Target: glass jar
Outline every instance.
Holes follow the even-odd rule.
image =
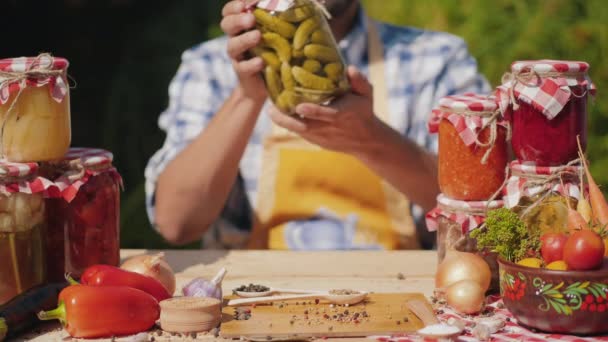
[[[437,245],[438,265],[442,262],[450,251],[455,251],[479,254],[488,264],[492,273],[492,278],[491,289],[497,290],[499,282],[498,271],[497,254],[484,251],[477,250],[477,240],[471,237],[470,233],[481,226],[485,221],[488,211],[504,207],[504,203],[500,200],[492,201],[479,201],[471,202],[455,200],[448,197],[444,194],[440,194],[437,199],[437,207],[426,215],[426,221],[429,231],[437,231]]]
[[[45,218],[45,204],[43,198],[44,189],[36,175],[37,167],[36,163],[22,164],[0,162],[0,258],[3,264],[0,268],[0,305],[30,288],[40,284],[46,280],[43,239]]]
[[[439,132],[439,145],[438,162],[439,184],[442,193],[451,198],[464,201],[481,201],[490,199],[500,188],[505,178],[505,171],[508,161],[508,152],[507,141],[508,123],[503,120],[494,97],[483,96],[471,94],[445,97],[440,100],[439,107],[433,111],[429,129],[433,133]]]
[[[568,232],[568,205],[576,209],[581,193],[580,186],[580,175],[583,169],[578,165],[569,165],[553,167],[539,166],[529,163],[515,161],[510,164],[510,177],[506,185],[505,206],[520,215],[527,227],[544,232]]]
[[[256,19],[257,27],[262,33],[262,43],[251,51],[254,56],[262,57],[266,64],[263,75],[268,93],[274,104],[286,114],[293,114],[297,105],[305,102],[323,104],[349,91],[350,87],[346,74],[346,65],[325,16],[318,3],[311,0],[263,0],[256,3],[252,11]]]
[[[0,96],[0,120],[4,125],[1,141],[2,154],[5,159],[16,162],[47,161],[61,158],[67,151],[71,141],[70,100],[67,76],[68,61],[61,58],[54,58],[47,54],[32,58],[17,58],[0,60],[0,71],[9,75],[0,79],[0,88],[9,90]]]
[[[583,62],[551,61],[518,61],[512,65],[513,85],[513,97],[511,121],[513,130],[512,144],[516,159],[526,162],[531,162],[541,166],[556,166],[563,165],[578,157],[577,135],[579,136],[583,149],[587,146],[587,101],[592,85],[587,76],[589,65]],[[544,89],[550,89],[549,94]]]
[[[103,150],[72,148],[61,162],[44,165],[45,176],[50,177],[62,190],[60,196],[46,199],[48,211],[47,219],[48,223],[47,256],[50,280],[60,280],[66,272],[78,277],[89,266],[97,264],[119,265],[120,241],[119,237],[120,207],[120,195],[119,191],[122,181],[117,171],[112,165],[112,153]]]

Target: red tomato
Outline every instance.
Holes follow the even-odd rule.
[[[604,243],[600,235],[593,231],[588,229],[578,231],[570,235],[564,247],[564,260],[567,264],[569,269],[574,270],[590,270],[599,268],[601,265],[603,260],[605,248]]]
[[[563,260],[564,246],[568,240],[568,236],[564,234],[558,233],[546,233],[541,236],[541,254],[546,264],[550,264],[554,261]]]

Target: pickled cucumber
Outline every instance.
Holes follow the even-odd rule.
[[[305,88],[313,89],[318,90],[322,90],[331,91],[337,89],[333,81],[329,79],[324,77],[318,76],[308,71],[301,67],[296,66],[292,68],[292,73],[296,81]]]
[[[291,114],[297,105],[298,104],[297,100],[297,96],[295,92],[291,90],[285,90],[276,98],[276,105],[282,112],[287,114]]]
[[[291,59],[292,55],[292,49],[290,43],[284,38],[278,34],[270,32],[263,34],[263,40],[266,46],[267,46],[275,51],[280,61],[289,63]]]
[[[284,12],[279,15],[280,18],[286,21],[294,23],[298,23],[303,21],[309,18],[315,14],[315,8],[310,5],[304,5],[306,6],[297,7],[290,10]]]
[[[336,49],[326,46],[318,44],[310,44],[304,47],[304,54],[307,58],[320,60],[318,61],[326,63],[340,62],[340,57]]]
[[[281,62],[276,54],[272,51],[259,47],[257,47],[253,49],[253,53],[257,56],[261,57],[267,65],[269,65],[278,70],[281,66]]]
[[[281,66],[281,78],[284,89],[288,90],[292,90],[296,87],[296,83],[293,77],[291,67],[288,63],[283,62]]]
[[[332,44],[332,39],[322,30],[320,29],[312,33],[311,38],[311,42],[317,44],[324,45],[328,45],[328,46]]]
[[[294,37],[296,31],[296,27],[292,24],[275,16],[272,15],[264,10],[260,9],[254,9],[253,13],[258,23],[267,29],[287,39],[290,39]]]
[[[293,50],[292,53],[292,57],[297,59],[298,58],[303,58],[305,57],[304,54],[303,50]]]
[[[339,82],[343,75],[343,68],[342,63],[329,63],[324,67],[324,71],[328,78],[335,82]]]
[[[308,59],[303,63],[302,67],[308,71],[312,73],[317,73],[320,71],[321,71],[322,66],[320,62],[316,60],[312,59]]]
[[[306,44],[309,41],[312,34],[317,28],[320,24],[316,17],[313,17],[306,20],[299,25],[295,34],[293,42],[293,46],[295,50],[301,50]]]
[[[267,88],[269,95],[272,99],[276,99],[282,91],[282,86],[281,79],[277,70],[276,70],[270,66],[267,66],[264,71],[264,76],[266,83]]]

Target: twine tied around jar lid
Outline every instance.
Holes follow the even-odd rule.
[[[90,165],[85,165],[81,158],[77,158],[67,162],[69,170],[64,175],[72,182],[82,179],[85,175],[87,171],[99,172],[110,169],[113,167],[111,163],[102,163]]]
[[[475,136],[475,143],[478,147],[487,149],[482,158],[481,162],[483,165],[487,164],[488,159],[495,145],[498,135],[498,122],[502,115],[501,109],[497,109],[493,111],[474,111],[463,108],[457,108],[439,107],[443,111],[450,112],[467,117],[477,117],[488,118],[487,122],[484,123]],[[486,128],[490,128],[490,135],[487,142],[483,142],[480,140],[479,136]],[[508,124],[504,126],[507,131],[506,141],[510,141],[512,136],[511,126]]]

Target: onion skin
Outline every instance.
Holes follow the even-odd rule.
[[[121,266],[122,269],[141,274],[154,278],[160,282],[172,296],[174,294],[176,286],[176,281],[174,273],[169,264],[164,259],[164,253],[161,252],[155,255],[140,255],[132,257],[126,260]]]
[[[471,280],[475,281],[480,285],[484,292],[488,290],[491,280],[491,271],[485,260],[476,254],[463,252],[450,251],[444,260],[439,266],[436,274],[435,285],[437,289],[444,289],[457,282],[463,280]]]
[[[446,290],[446,298],[448,305],[460,313],[467,314],[475,314],[480,312],[484,308],[485,302],[485,290],[480,286],[478,282],[471,280],[461,280],[449,286]]]

